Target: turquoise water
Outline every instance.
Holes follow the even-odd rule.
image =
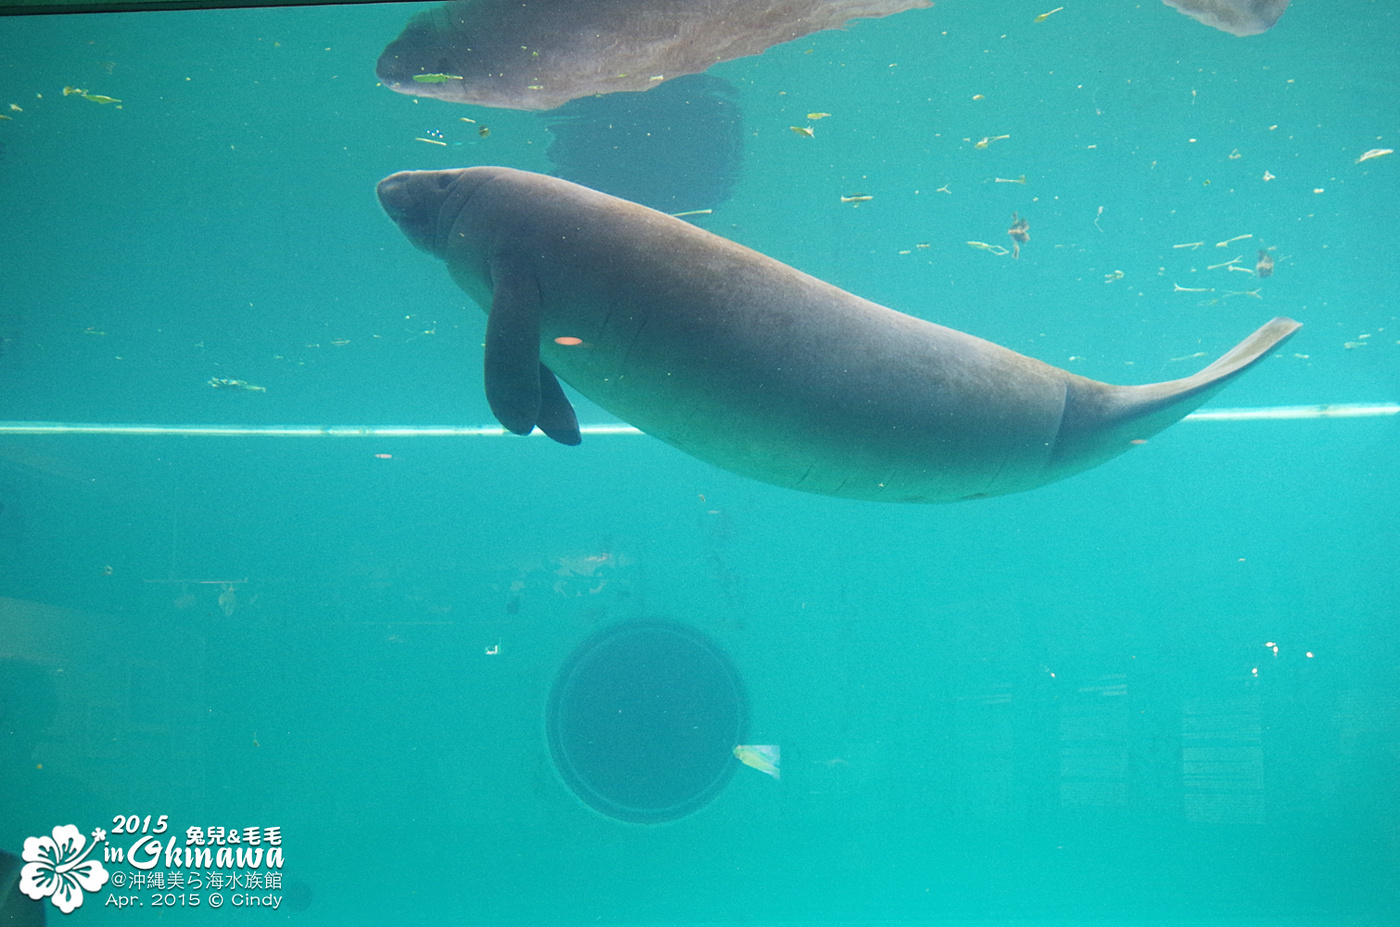
[[[250,917],[324,924],[820,923],[837,922],[1394,924],[1400,900],[1400,744],[1397,417],[1182,423],[1109,465],[1027,494],[943,507],[882,506],[800,494],[733,477],[643,436],[590,436],[572,450],[539,438],[311,438],[0,434],[0,849],[66,824],[111,830],[113,817],[167,815],[173,827],[281,827],[285,867],[278,911],[163,909],[116,909],[109,884],[60,922],[137,923]],[[1235,39],[1149,1],[1095,0],[1052,14],[1018,0],[953,0],[811,37],[710,69],[733,85],[744,122],[743,170],[729,199],[692,221],[868,298],[1103,380],[1144,383],[1191,373],[1276,314],[1306,323],[1286,347],[1212,401],[1222,408],[1400,400],[1395,154],[1356,163],[1364,151],[1394,147],[1400,15],[1386,0],[1298,0],[1268,35]],[[417,5],[0,19],[0,232],[0,421],[378,425],[491,424],[480,383],[481,311],[381,213],[373,185],[394,170],[492,164],[550,171],[545,117],[409,98],[376,86],[374,60]],[[708,807],[665,826],[621,824],[579,803],[553,769],[542,726],[550,685],[570,652],[599,627],[642,616],[685,621],[720,643],[745,679],[750,743],[782,745],[781,780],[742,767]],[[1003,244],[1013,210],[1032,225],[1017,261],[966,243]],[[1207,268],[1273,248],[1272,278]],[[263,386],[266,392],[210,389],[215,376]],[[583,422],[612,419],[575,396]],[[122,101],[96,104],[65,85]]]

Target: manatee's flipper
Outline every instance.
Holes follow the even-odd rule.
[[[539,369],[540,402],[537,425],[548,437],[564,445],[574,446],[582,443],[575,411],[553,373],[541,362]]]
[[[1090,468],[1124,451],[1131,443],[1151,437],[1187,415],[1268,354],[1271,350],[1301,327],[1301,323],[1280,316],[1264,325],[1219,359],[1191,377],[1140,386],[1115,386],[1075,376],[1067,386],[1063,416],[1049,468],[1067,474]]]
[[[484,366],[486,396],[495,418],[509,431],[523,435],[532,432],[540,417],[542,376],[539,352],[541,300],[536,281],[520,263],[499,256],[492,263],[493,299],[486,330]]]

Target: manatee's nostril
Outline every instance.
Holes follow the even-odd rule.
[[[456,176],[454,173],[442,172],[435,179],[437,188],[439,192],[444,192],[456,181]]]

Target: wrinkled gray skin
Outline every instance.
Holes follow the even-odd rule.
[[[401,33],[382,53],[375,70],[381,83],[397,92],[463,103],[528,110],[550,109],[575,98],[620,91],[645,91],[663,80],[704,71],[718,62],[761,53],[768,48],[820,30],[838,28],[856,18],[880,17],[931,4],[929,0],[455,0],[414,16]],[[439,82],[419,82],[413,77],[425,74],[452,75]]]
[[[1237,36],[1245,36],[1263,33],[1272,27],[1282,15],[1288,5],[1289,0],[1163,0],[1164,3],[1205,24]]]
[[[702,460],[779,486],[858,499],[909,502],[953,501],[1028,490],[1096,466],[1177,421],[1253,364],[1300,326],[1290,319],[1274,319],[1204,371],[1186,379],[1144,386],[1113,386],[1077,376],[986,341],[876,305],[681,220],[553,177],[495,166],[457,170],[397,173],[378,184],[380,203],[415,245],[445,261],[454,280],[489,313],[484,363],[487,397],[499,421],[512,432],[527,433],[536,425],[563,444],[580,440],[573,412],[553,374],[628,423]]]

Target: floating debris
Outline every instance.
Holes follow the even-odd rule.
[[[1206,270],[1213,270],[1225,267],[1230,267],[1236,264],[1242,259],[1242,254],[1241,256],[1237,256],[1229,261],[1208,266]]]
[[[1035,23],[1042,23],[1055,13],[1062,11],[1065,8],[1061,6],[1036,16],[1033,21]]]
[[[815,136],[812,127],[808,126],[809,127],[789,126],[791,131],[799,135],[811,138]]]
[[[681,218],[696,215],[708,215],[713,213],[713,209],[705,208],[672,213],[668,214],[674,217]]]
[[[1258,258],[1255,269],[1255,274],[1260,278],[1265,278],[1272,275],[1274,268],[1274,260],[1267,250],[1261,249],[1258,253]]]
[[[973,145],[975,149],[987,149],[992,142],[1011,138],[1009,134],[1004,134],[993,137],[984,137]]]
[[[1183,287],[1178,284],[1174,283],[1174,292],[1202,293],[1205,292],[1214,292],[1214,288],[1208,287],[1193,288]]]
[[[122,100],[99,94],[95,94],[83,89],[70,86],[65,86],[63,89],[64,96],[79,95],[88,100],[96,103],[103,104],[121,103]]]
[[[821,112],[807,113],[807,117],[809,120],[816,121],[825,118],[830,117],[831,113]]]
[[[1105,283],[1110,283],[1125,278],[1125,273],[1120,270],[1116,270],[1105,275]]]
[[[254,385],[243,380],[216,377],[208,379],[208,385],[213,388],[218,389],[237,389],[246,391],[261,392],[266,392],[266,388],[261,386]]]
[[[1013,211],[1012,222],[1007,233],[1013,241],[1012,255],[1014,260],[1019,258],[1019,245],[1029,242],[1029,225],[1026,219],[1018,217],[1017,213]]]
[[[967,241],[967,244],[973,248],[990,252],[999,256],[1009,254],[1009,250],[1001,246],[978,241]]]
[[[1254,237],[1249,233],[1245,233],[1216,243],[1216,247],[1224,248],[1237,241],[1248,239]]]
[[[462,76],[443,73],[423,73],[413,75],[412,80],[419,83],[436,84],[444,83],[450,80],[456,80],[460,81],[464,79]]]
[[[1026,184],[1026,179],[1025,175],[1022,175],[1018,178],[1014,179],[1010,179],[998,177],[994,178],[994,182],[999,183],[1012,183],[1024,185]]]
[[[780,747],[776,745],[738,745],[733,748],[733,755],[742,763],[769,775],[776,779],[780,777]]]
[[[873,200],[873,195],[865,194],[855,194],[847,196],[841,196],[840,201],[844,204],[853,204],[857,206],[862,203]]]
[[[1372,149],[1367,151],[1360,156],[1355,163],[1359,163],[1393,153],[1393,149],[1383,148],[1385,149]]]
[[[1204,241],[1199,241],[1197,242],[1173,245],[1172,249],[1190,249],[1194,250],[1200,247],[1204,244]]]
[[[447,142],[438,139],[422,137],[415,137],[415,140],[426,143],[433,144],[445,147],[447,146]]]

